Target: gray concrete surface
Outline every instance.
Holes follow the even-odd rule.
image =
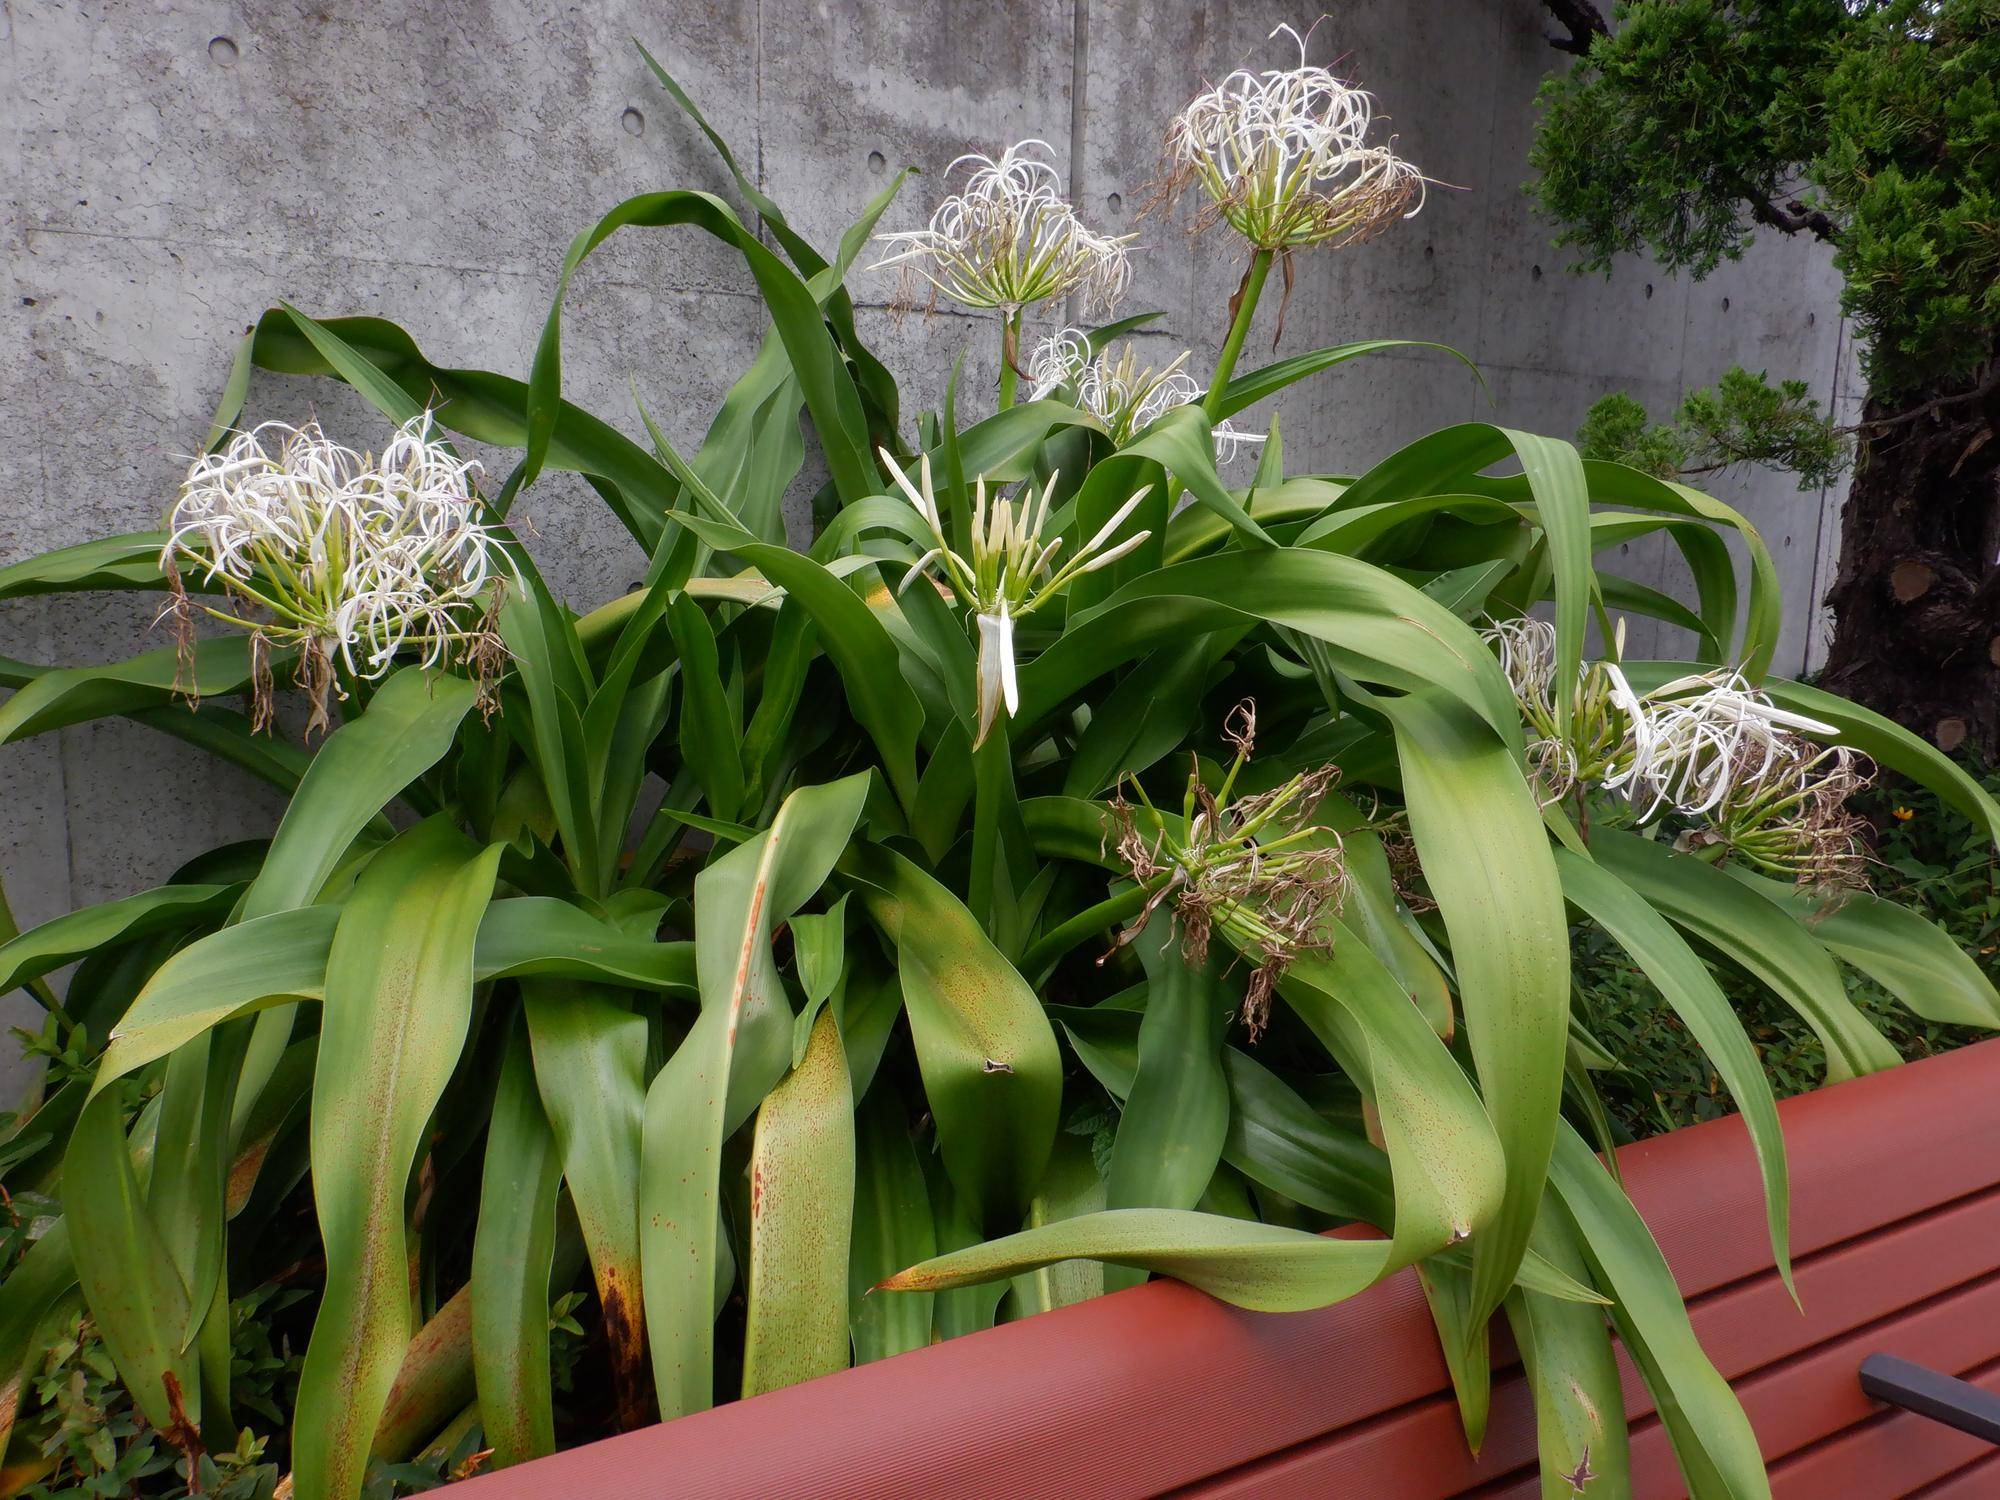
[[[401,322],[437,361],[525,373],[563,250],[574,232],[627,194],[672,185],[729,192],[728,178],[631,49],[637,35],[669,64],[803,231],[827,245],[897,165],[924,168],[889,214],[889,228],[921,223],[951,157],[1039,134],[1067,161],[1073,195],[1087,219],[1142,236],[1133,307],[1165,308],[1142,342],[1212,356],[1241,263],[1233,245],[1139,216],[1165,121],[1206,77],[1284,60],[1264,38],[1277,21],[1309,22],[1318,8],[1218,0],[685,1],[353,0],[322,6],[259,0],[3,0],[0,20],[0,228],[8,273],[0,340],[0,560],[156,522],[207,423],[242,328],[281,297],[319,315],[371,313]],[[1280,402],[1292,464],[1354,471],[1436,425],[1478,417],[1568,435],[1594,397],[1617,386],[1661,406],[1735,362],[1803,377],[1850,405],[1832,271],[1806,247],[1772,242],[1696,287],[1634,262],[1607,280],[1570,277],[1521,192],[1537,82],[1558,63],[1535,0],[1343,0],[1318,36],[1385,104],[1404,153],[1443,183],[1421,217],[1361,249],[1301,257],[1283,352],[1370,334],[1439,339],[1476,357],[1492,385],[1490,404],[1461,367],[1431,355],[1381,357],[1323,376]],[[273,797],[148,731],[117,721],[0,749],[0,874],[24,924],[157,883],[198,850],[270,827]],[[640,436],[626,386],[633,375],[674,437],[693,442],[761,332],[741,262],[695,234],[625,231],[578,276],[566,316],[568,395]],[[1833,497],[1800,496],[1783,476],[1742,475],[1718,485],[1765,528],[1790,594],[1782,668],[1811,663],[1823,632],[1813,606],[1831,563]],[[579,609],[627,587],[642,561],[586,487],[557,475],[528,497],[544,569]],[[950,361],[969,346],[969,376],[990,380],[996,355],[991,324],[959,316],[892,320],[889,276],[856,274],[861,324],[905,383],[909,410],[938,400]],[[77,598],[0,605],[0,652],[42,661],[105,661],[159,642],[131,601]],[[357,446],[380,441],[380,424],[338,387],[260,376],[249,413],[297,419],[311,410]],[[1633,547],[1633,575],[1671,586],[1678,566],[1658,548]]]

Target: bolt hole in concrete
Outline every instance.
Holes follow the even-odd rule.
[[[1534,265],[1531,269],[1531,279],[1538,282],[1543,276],[1543,269],[1538,265]]]
[[[867,158],[867,166],[871,173],[880,174],[886,170],[886,157],[881,151],[871,151]]]
[[[623,111],[620,120],[621,126],[628,135],[635,137],[643,135],[645,128],[645,118],[638,109],[629,107]]]
[[[1726,296],[1721,299],[1721,307],[1724,312],[1730,311],[1731,299]]]
[[[1114,192],[1107,196],[1107,205],[1109,210],[1115,213],[1122,210],[1122,194]]]
[[[238,45],[228,36],[216,36],[209,42],[207,50],[212,62],[219,66],[230,67],[235,65],[240,55]]]
[[[1649,283],[1644,286],[1644,297],[1649,300],[1654,296],[1654,286]]]

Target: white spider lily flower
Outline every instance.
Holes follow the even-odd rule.
[[[1110,309],[1130,284],[1130,264],[1125,249],[1137,236],[1110,237],[1087,229],[1064,196],[1052,149],[1044,140],[1026,140],[1010,146],[998,159],[971,153],[952,162],[945,176],[968,168],[963,188],[940,203],[924,229],[875,235],[888,252],[869,269],[898,268],[907,280],[919,279],[963,306],[1017,314],[1022,308],[1079,291],[1093,308]]]
[[[1791,758],[1796,735],[1834,736],[1836,727],[1777,706],[1738,672],[1720,670],[1677,679],[1648,694],[1645,708],[1652,733],[1646,756],[1632,782],[1635,804],[1642,793],[1650,799],[1642,817],[1650,817],[1665,806],[1692,817],[1711,813],[1729,797],[1758,784]]]
[[[176,579],[183,565],[220,589],[230,608],[203,606],[209,615],[253,632],[261,652],[271,644],[300,648],[299,678],[314,698],[312,727],[324,728],[334,656],[359,680],[379,679],[405,647],[416,650],[425,666],[436,666],[454,652],[468,656],[482,642],[499,544],[478,518],[474,486],[480,465],[452,454],[427,411],[401,426],[378,459],[330,441],[318,426],[268,423],[234,436],[223,450],[194,460],[171,512],[160,564]],[[268,721],[269,704],[260,700],[258,718]]]
[[[975,746],[984,742],[1003,706],[1009,717],[1018,711],[1018,681],[1014,645],[1014,623],[1003,597],[996,613],[980,613],[975,617],[979,638],[977,664],[979,710]]]
[[[1141,366],[1136,346],[1128,341],[1116,357],[1108,346],[1093,356],[1083,331],[1068,327],[1039,341],[1028,367],[1032,399],[1043,399],[1072,387],[1077,407],[1099,418],[1116,446],[1123,446],[1166,412],[1198,402],[1204,392],[1185,368],[1192,352],[1184,351],[1163,367]],[[1239,430],[1226,420],[1212,429],[1219,463],[1230,461],[1242,446],[1263,443],[1268,434]]]
[[[1204,221],[1224,220],[1260,250],[1287,250],[1303,246],[1353,244],[1422,209],[1426,183],[1419,169],[1396,155],[1392,144],[1372,145],[1367,141],[1376,113],[1372,97],[1324,68],[1307,64],[1305,40],[1291,26],[1279,26],[1271,35],[1288,34],[1300,49],[1297,69],[1239,70],[1192,100],[1170,126],[1167,139],[1169,197],[1198,181],[1209,199]]]
[[[1622,670],[1615,662],[1606,661],[1596,664],[1604,677],[1609,702],[1623,716],[1630,739],[1630,757],[1621,765],[1607,766],[1601,784],[1608,790],[1621,790],[1633,785],[1655,755],[1656,729],[1642,699],[1631,686]],[[1619,643],[1622,649],[1623,623],[1621,619],[1618,629]]]
[[[1065,538],[1042,539],[1051,512],[1058,475],[1052,474],[1038,494],[1031,483],[1015,498],[990,497],[983,476],[977,479],[967,555],[955,549],[945,534],[928,455],[921,457],[915,481],[886,450],[878,450],[884,467],[924,522],[932,545],[905,574],[898,591],[905,591],[921,578],[932,579],[974,615],[979,645],[979,711],[974,749],[982,744],[1003,707],[1010,716],[1018,709],[1015,623],[1059,594],[1078,576],[1112,564],[1149,538],[1149,529],[1113,543],[1114,537],[1151,490],[1147,485],[1128,498],[1066,562],[1056,562]]]
[[[1533,739],[1529,747],[1530,762],[1549,797],[1561,797],[1580,784],[1615,790],[1629,787],[1647,764],[1655,735],[1644,703],[1614,660],[1584,663],[1575,682],[1566,689],[1557,681],[1557,640],[1554,626],[1545,620],[1526,617],[1498,621],[1483,634],[1493,644]],[[1569,698],[1569,725],[1563,726],[1559,702],[1565,690]]]

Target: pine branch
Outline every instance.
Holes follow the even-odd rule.
[[[1568,30],[1568,37],[1549,37],[1550,44],[1557,49],[1580,56],[1586,54],[1595,39],[1609,34],[1607,21],[1590,0],[1545,0],[1545,4],[1556,20]]]
[[[1745,186],[1744,195],[1755,221],[1788,234],[1807,233],[1824,242],[1835,243],[1839,236],[1839,224],[1826,213],[1808,207],[1796,198],[1783,206]]]

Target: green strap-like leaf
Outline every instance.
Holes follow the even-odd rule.
[[[1057,1123],[1061,1089],[1060,1055],[1052,1029],[1033,990],[986,936],[972,915],[952,893],[904,857],[878,845],[856,845],[840,863],[840,873],[855,885],[868,915],[895,951],[915,1047],[945,1166],[978,1222],[988,1225],[1019,1216],[1041,1179]]]
[[[1561,1097],[1570,989],[1567,918],[1538,808],[1514,754],[1484,725],[1438,693],[1418,693],[1376,704],[1392,719],[1412,832],[1450,940],[1460,999],[1481,1093],[1506,1157],[1506,1195],[1499,1216],[1476,1243],[1472,1302],[1476,1321],[1492,1313],[1512,1285],[1537,1213]]]
[[[98,1070],[99,1088],[152,1062],[223,1021],[290,999],[323,998],[328,953],[341,910],[314,905],[240,923],[197,940],[161,965],[114,1029]],[[692,943],[637,940],[568,903],[545,897],[512,897],[492,902],[481,922],[473,965],[476,979],[533,976],[611,983],[691,997],[696,993]]]
[[[1901,1056],[1847,994],[1838,969],[1826,951],[1791,914],[1693,855],[1679,854],[1658,841],[1603,828],[1594,833],[1590,851],[1599,862],[1675,924],[1747,970],[1795,1010],[1817,1036],[1826,1052],[1828,1081],[1839,1081],[1899,1064]]]
[[[865,415],[850,372],[832,342],[818,301],[803,281],[745,227],[724,202],[708,193],[668,191],[638,195],[619,204],[572,242],[559,275],[556,295],[537,349],[528,394],[527,453],[517,477],[508,488],[516,492],[534,480],[546,460],[560,410],[562,305],[573,272],[598,245],[622,227],[692,226],[705,231],[742,254],[762,294],[798,378],[836,486],[844,499],[857,499],[876,490]]]
[[[0,707],[0,745],[91,720],[170,705],[180,689],[201,698],[241,691],[253,676],[252,643],[248,635],[234,634],[196,642],[192,671],[184,674],[176,648],[168,646],[107,666],[40,669]],[[272,653],[273,671],[282,671],[288,658],[285,653]]]
[[[167,885],[114,901],[78,910],[41,924],[0,945],[0,994],[7,993],[82,956],[155,933],[192,927],[227,911],[239,888],[221,885]]]
[[[702,1012],[695,1025],[653,1081],[646,1095],[639,1211],[644,1303],[662,1417],[669,1418],[709,1407],[713,1400],[713,1330],[722,1143],[750,1114],[790,1067],[792,1015],[770,946],[773,930],[814,894],[827,877],[859,820],[870,777],[865,773],[791,794],[766,831],[717,860],[697,877],[694,896]]]
[[[1972,957],[1942,928],[1913,910],[1867,892],[1848,892],[1826,900],[1727,864],[1723,871],[1788,911],[1831,953],[1869,976],[1921,1018],[1940,1023],[2000,1029],[2000,994]]]
[[[1505,1309],[1533,1401],[1544,1500],[1574,1500],[1579,1493],[1617,1496],[1631,1493],[1630,1455],[1622,1383],[1603,1308],[1516,1290],[1506,1300]],[[1559,1205],[1550,1204],[1540,1215],[1531,1247],[1542,1258],[1573,1278],[1587,1279],[1590,1271],[1576,1242],[1573,1227]]]
[[[839,1032],[832,1010],[821,1009],[800,1064],[768,1094],[758,1114],[751,1160],[747,1300],[742,1389],[745,1397],[846,1368],[849,1355],[847,1299],[856,1167],[853,1099]]]
[[[1784,1280],[1791,1287],[1788,1174],[1775,1100],[1760,1060],[1728,1000],[1701,960],[1653,905],[1601,865],[1568,850],[1556,850],[1555,857],[1565,896],[1609,933],[1661,990],[1724,1082],[1745,1121],[1761,1172],[1774,1260]]]
[[[453,744],[459,724],[477,699],[477,688],[466,680],[406,666],[383,682],[362,714],[331,733],[308,768],[273,837],[261,870],[244,897],[236,919],[246,921],[305,906],[314,900],[353,842],[392,799],[440,760]],[[232,1131],[240,1136],[242,1122],[255,1106],[289,1042],[293,1017],[281,1008],[259,1018],[248,1046],[236,1090]]]
[[[1484,386],[1476,364],[1458,350],[1440,343],[1392,339],[1373,339],[1319,349],[1274,362],[1229,380],[1212,415],[1220,421],[1310,376],[1359,356],[1399,349],[1432,349],[1461,361]]]
[[[850,708],[875,741],[890,785],[905,810],[914,806],[917,790],[915,748],[923,721],[922,707],[903,678],[898,649],[879,618],[846,582],[811,559],[785,548],[759,543],[724,513],[681,517],[685,524],[718,551],[734,553],[800,602],[816,622],[822,646],[835,665],[847,689]],[[719,511],[721,504],[710,495],[703,497]],[[703,495],[698,478],[689,487]]]
[[[489,1123],[471,1265],[471,1338],[475,1387],[492,1468],[503,1467],[553,1453],[555,1446],[550,1357],[550,1277],[555,1245],[557,1197],[562,1175],[561,1157],[539,1095],[525,1023],[517,1023],[508,1038]]]
[[[1148,974],[1147,999],[1138,1035],[1135,1075],[1125,1098],[1107,1172],[1106,1206],[1115,1209],[1149,1207],[1188,1209],[1196,1206],[1215,1172],[1228,1136],[1231,1103],[1222,1063],[1223,1032],[1235,1007],[1217,967],[1191,965],[1184,957],[1171,920],[1157,920],[1136,939]],[[1129,1278],[1107,1277],[1108,1289]]]
[[[1408,692],[1435,689],[1465,704],[1511,744],[1519,742],[1519,710],[1491,653],[1471,629],[1444,606],[1381,569],[1343,556],[1309,549],[1283,548],[1206,557],[1160,569],[1122,587],[1102,604],[1070,619],[1061,640],[1020,670],[1020,724],[1034,723],[1096,677],[1159,646],[1184,643],[1194,635],[1256,620],[1282,625],[1324,642],[1339,671],[1360,681]]]
[[[295,1493],[303,1500],[350,1500],[360,1489],[371,1442],[412,1332],[404,1194],[433,1112],[460,1055],[471,1013],[473,946],[501,854],[497,845],[480,853],[446,823],[432,820],[409,831],[370,864],[342,912],[327,962],[326,996],[312,1110],[312,1178],[327,1266],[327,1284],[301,1373],[294,1428]]]
[[[123,1123],[120,1089],[94,1095],[77,1118],[64,1161],[62,1198],[78,1279],[107,1347],[136,1406],[156,1431],[185,1442],[200,1419],[200,1393],[194,1357],[186,1337],[190,1311],[188,1288],[144,1202]]]
[[[538,1088],[551,1125],[596,1282],[610,1360],[615,1420],[622,1431],[641,1425],[648,1415],[644,1389],[645,1322],[641,1283],[639,1209],[648,1022],[605,992],[578,985],[536,981],[521,986]]]
[[[1560,1131],[1551,1164],[1550,1184],[1597,1286],[1614,1299],[1609,1314],[1624,1346],[1652,1394],[1693,1500],[1768,1500],[1770,1489],[1755,1434],[1734,1393],[1699,1347],[1674,1277],[1637,1211],[1575,1132],[1565,1124]]]
[[[1357,1133],[1334,1126],[1283,1080],[1241,1050],[1225,1046],[1221,1063],[1229,1092],[1229,1123],[1221,1157],[1250,1179],[1302,1205],[1337,1218],[1355,1219],[1387,1229],[1395,1221],[1387,1155]],[[1129,1093],[1137,1070],[1139,1014],[1102,1004],[1091,1007],[1050,1006],[1049,1011],[1063,1026],[1079,1058],[1110,1094],[1122,1101]]]
[[[911,1140],[900,1097],[885,1089],[865,1098],[857,1114],[856,1173],[847,1309],[855,1363],[861,1364],[926,1346],[931,1340],[934,1298],[928,1293],[892,1297],[873,1294],[875,1286],[906,1265],[929,1259],[937,1250],[935,1222],[924,1173]]]
[[[166,588],[166,580],[159,567],[159,556],[168,539],[165,531],[145,531],[108,537],[53,550],[0,567],[0,600],[55,592]],[[198,573],[184,579],[184,586],[192,591],[204,582]]]

